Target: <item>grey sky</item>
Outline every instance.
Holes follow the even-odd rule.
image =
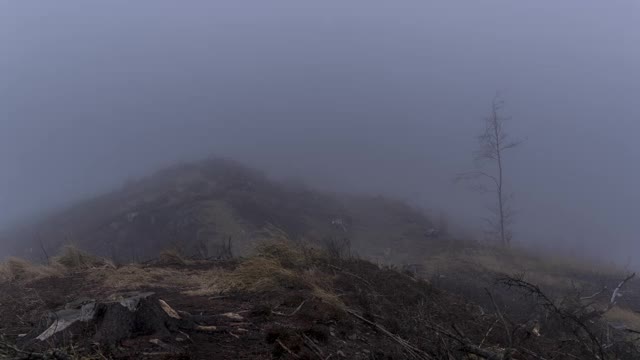
[[[508,171],[519,210],[517,237],[522,242],[590,254],[607,254],[618,259],[639,248],[637,224],[640,207],[640,147],[637,138],[640,133],[640,3],[634,0],[488,1],[174,1],[142,0],[97,2],[78,1],[0,2],[0,223],[103,190],[168,163],[214,153],[233,156],[282,177],[297,177],[330,189],[391,194],[415,202],[435,211],[442,209],[472,227],[482,215],[483,198],[450,181],[456,173],[470,169],[475,140],[496,90],[501,90],[513,119],[509,132],[529,140],[509,158]]]

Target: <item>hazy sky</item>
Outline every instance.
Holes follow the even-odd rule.
[[[640,4],[637,0],[437,1],[324,0],[320,1],[203,1],[1,1],[0,12],[0,223],[115,186],[126,179],[181,159],[193,159],[213,153],[229,155],[269,171],[274,176],[300,178],[329,189],[390,194],[418,203],[435,212],[441,209],[472,227],[482,216],[485,199],[450,181],[457,173],[470,169],[475,140],[496,90],[502,92],[512,119],[509,132],[528,141],[508,157],[507,172],[519,211],[516,239],[522,242],[590,254],[607,254],[625,261],[628,253],[640,251],[638,220],[640,212]]]

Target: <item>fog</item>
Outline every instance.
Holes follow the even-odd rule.
[[[0,222],[4,224],[108,189],[175,161],[196,159],[212,154],[229,156],[262,169],[277,178],[297,178],[323,189],[391,195],[414,203],[437,215],[442,210],[471,233],[477,232],[489,199],[451,181],[457,173],[472,169],[472,153],[495,93],[502,93],[510,117],[509,134],[527,140],[506,158],[506,175],[518,212],[514,241],[526,245],[626,262],[629,254],[639,251],[637,220],[640,213],[640,142],[640,3],[634,0],[606,1],[363,1],[111,1],[105,2],[69,1],[44,2],[4,1],[0,6]]]

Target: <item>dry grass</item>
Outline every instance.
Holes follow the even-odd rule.
[[[200,274],[195,288],[184,292],[193,295],[212,295],[230,291],[255,292],[282,292],[288,289],[297,289],[308,290],[312,296],[336,307],[345,307],[333,290],[333,279],[327,274],[316,270],[317,253],[282,240],[261,242],[257,247],[255,255],[242,261],[234,271],[222,271]]]
[[[49,265],[43,265],[35,264],[23,259],[12,257],[5,262],[0,264],[0,281],[6,281],[27,282],[55,276],[63,276],[69,272],[76,271],[82,271],[90,269],[115,269],[115,265],[109,260],[91,255],[72,246],[66,246],[63,251],[59,256],[54,257]]]
[[[244,290],[254,292],[268,291],[284,287],[295,286],[298,281],[298,285],[305,285],[299,282],[299,277],[297,273],[289,269],[284,268],[280,262],[276,259],[258,256],[259,257],[250,258],[242,262],[239,266],[230,276],[238,290]]]
[[[631,310],[623,308],[616,306],[610,310],[604,315],[604,319],[608,322],[613,325],[623,325],[627,328],[637,331],[640,331],[640,314]]]
[[[333,284],[333,279],[328,273],[317,270],[317,263],[326,261],[326,255],[315,249],[305,247],[300,244],[293,244],[285,240],[263,242],[257,246],[257,255],[245,262],[232,274],[237,283],[242,285],[247,291],[276,291],[293,288],[306,289],[310,290],[313,296],[338,308],[344,308],[344,304],[334,291]]]
[[[181,289],[187,295],[215,295],[233,291],[252,292],[275,292],[293,288],[310,290],[316,296],[336,305],[340,301],[331,291],[331,279],[314,270],[313,260],[303,250],[283,241],[262,242],[257,246],[255,255],[241,261],[233,271],[220,268],[197,269],[174,268],[159,266],[128,265],[119,268],[105,269],[88,273],[91,279],[100,282],[108,289],[131,290],[154,287],[173,288]],[[167,253],[172,263],[180,262],[180,258],[173,253]]]
[[[23,259],[12,257],[0,265],[0,281],[9,281],[26,282],[40,279],[55,276],[61,276],[64,272],[62,268],[58,266],[47,266],[34,264]]]
[[[73,272],[84,272],[88,281],[99,283],[105,292],[156,288],[166,288],[177,289],[188,295],[215,295],[237,291],[242,292],[283,292],[289,289],[308,290],[309,294],[329,304],[339,307],[343,306],[342,302],[333,290],[333,278],[329,274],[317,270],[316,263],[321,259],[318,251],[303,248],[282,240],[259,243],[254,255],[241,261],[235,269],[229,270],[222,268],[184,268],[190,261],[182,257],[179,253],[167,251],[161,255],[159,264],[149,265],[133,264],[117,267],[108,260],[90,255],[73,247],[66,247],[61,255],[53,259],[52,265],[36,265],[22,259],[12,258],[0,265],[0,281],[30,281],[55,276],[61,276]],[[163,265],[179,265],[172,268]]]
[[[480,274],[492,276],[493,274],[520,275],[527,281],[543,287],[564,288],[570,288],[577,286],[588,285],[589,279],[602,277],[623,278],[624,272],[611,266],[590,263],[567,257],[553,256],[537,256],[518,249],[506,249],[487,247],[479,247],[457,252],[443,253],[428,259],[424,262],[426,274],[432,277],[454,274]]]
[[[193,263],[193,261],[189,259],[185,258],[181,252],[175,249],[169,249],[161,252],[157,261],[156,264],[161,265],[172,265],[185,266]]]
[[[106,289],[115,290],[135,290],[147,288],[172,288],[181,290],[185,293],[193,295],[204,295],[219,294],[229,291],[233,288],[227,279],[228,275],[228,271],[219,268],[215,268],[204,270],[193,270],[132,264],[115,269],[111,269],[99,271],[91,271],[88,275],[91,280],[102,283]]]
[[[62,253],[58,256],[54,257],[52,263],[60,265],[69,270],[83,270],[95,268],[115,268],[113,262],[107,259],[91,255],[71,245],[67,245],[63,249]]]
[[[278,262],[286,268],[297,269],[310,266],[314,259],[318,257],[319,255],[318,251],[304,246],[303,244],[294,244],[290,241],[284,238],[279,238],[275,240],[267,240],[259,242],[255,247],[255,257],[272,259]]]

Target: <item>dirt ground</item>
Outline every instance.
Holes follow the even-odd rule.
[[[587,336],[575,327],[567,327],[562,317],[554,319],[548,309],[537,313],[534,297],[516,293],[496,293],[496,305],[481,305],[435,287],[414,274],[356,259],[338,259],[304,253],[276,246],[248,259],[190,263],[162,262],[121,267],[95,267],[71,270],[34,279],[11,280],[0,283],[0,357],[18,359],[359,359],[487,359],[494,355],[496,359],[595,359],[597,347],[607,339],[592,338],[594,346],[589,345]],[[171,328],[169,332],[151,333],[134,327],[130,337],[112,344],[98,343],[93,336],[94,329],[68,333],[54,342],[39,342],[33,339],[51,322],[50,314],[82,299],[103,299],[130,290],[152,292],[155,300],[164,300],[180,317],[191,319],[195,326]],[[606,359],[634,359],[636,349],[621,336],[615,343],[616,352]],[[506,307],[500,297],[509,298],[512,304],[520,304],[520,308]],[[615,334],[611,331],[605,333],[611,340]],[[601,326],[592,321],[596,330]],[[532,319],[527,322],[515,319]]]
[[[341,359],[406,359],[403,348],[368,324],[310,294],[308,289],[294,287],[260,292],[236,292],[213,296],[187,296],[181,288],[157,287],[150,285],[136,290],[150,291],[178,311],[188,313],[200,319],[199,324],[206,327],[215,326],[216,331],[184,330],[160,337],[156,334],[145,334],[126,340],[111,348],[92,343],[86,334],[70,334],[67,343],[56,344],[81,358],[101,358],[126,359],[135,358],[164,359],[271,359],[275,358],[310,359],[326,358]],[[94,269],[58,277],[45,278],[26,283],[8,282],[0,284],[0,331],[7,342],[18,342],[21,337],[31,336],[51,311],[63,308],[67,304],[82,298],[104,298],[114,291],[93,280]],[[343,272],[336,266],[334,270],[341,298],[355,306],[367,304],[361,297],[368,281],[353,273]],[[417,280],[395,273],[413,284]],[[44,348],[39,345],[31,347],[40,353]],[[153,343],[156,339],[161,341],[161,346]],[[375,314],[368,314],[368,318],[375,319]],[[357,309],[365,312],[373,309]],[[354,280],[363,284],[353,284]],[[222,314],[235,314],[227,317]]]

